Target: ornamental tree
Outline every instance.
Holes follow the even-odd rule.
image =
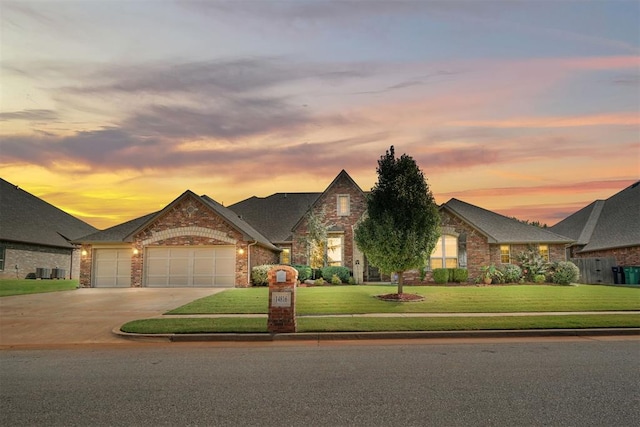
[[[379,159],[377,171],[378,180],[367,198],[367,214],[355,230],[355,241],[370,263],[386,274],[398,273],[398,294],[403,294],[403,273],[408,270],[423,268],[438,240],[440,219],[438,209],[424,176],[412,157],[404,154],[399,158],[395,157],[394,148],[393,146]]]

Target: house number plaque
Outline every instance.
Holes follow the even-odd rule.
[[[271,292],[271,298],[272,298],[271,302],[272,307],[291,307],[291,292]]]

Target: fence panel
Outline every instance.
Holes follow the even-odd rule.
[[[617,265],[615,258],[611,257],[605,258],[572,258],[570,261],[577,265],[580,270],[580,283],[589,284],[614,284],[614,280],[612,268]]]

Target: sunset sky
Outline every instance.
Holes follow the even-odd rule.
[[[366,191],[375,184],[377,160],[393,144],[397,154],[409,153],[422,169],[438,204],[453,197],[506,215],[553,224],[596,199],[605,199],[640,179],[640,1],[626,1],[197,1],[0,1],[0,177],[101,229],[160,209],[188,189],[228,205],[251,196],[267,196],[273,193],[322,191],[343,168]]]

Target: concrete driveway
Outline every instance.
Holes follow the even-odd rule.
[[[0,348],[19,346],[84,344],[91,343],[126,343],[127,341],[112,334],[112,329],[132,320],[157,316],[196,299],[222,291],[222,288],[172,288],[164,289],[142,288],[107,289],[83,288],[78,290],[5,297],[0,298]]]

